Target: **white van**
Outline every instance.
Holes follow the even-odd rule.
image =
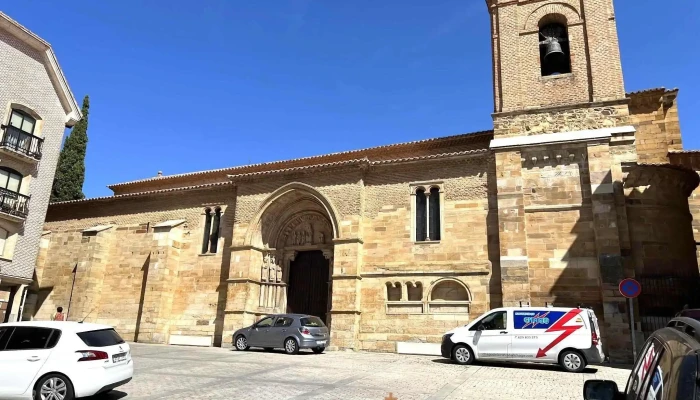
[[[451,330],[443,336],[441,350],[442,356],[451,359],[459,364],[470,364],[477,360],[532,362],[559,364],[568,371],[580,372],[589,364],[601,363],[604,358],[597,319],[593,311],[587,308],[535,307],[509,307],[491,310],[467,325]]]

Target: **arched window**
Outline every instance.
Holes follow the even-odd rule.
[[[429,295],[428,308],[428,313],[439,314],[468,314],[471,302],[471,296],[466,286],[461,282],[455,279],[441,279],[432,288]]]
[[[408,301],[422,301],[423,287],[420,281],[415,283],[409,282],[405,285],[407,285],[407,289]]]
[[[209,248],[210,253],[217,253],[218,247],[218,242],[220,234],[220,228],[221,210],[220,206],[215,209],[215,213],[213,217],[213,221],[210,238],[210,250]]]
[[[441,239],[441,230],[440,215],[441,211],[440,204],[440,188],[434,186],[427,190],[421,186],[415,190],[415,239],[417,242],[428,241],[436,241]]]
[[[440,240],[440,191],[437,187],[430,188],[429,205],[429,240]]]
[[[436,285],[432,290],[430,300],[433,301],[447,301],[451,302],[458,301],[469,301],[469,294],[466,289],[465,286],[458,282],[453,280],[444,280]]]
[[[425,190],[421,188],[416,190],[416,194],[415,198],[416,204],[416,241],[425,241],[427,238],[427,201],[425,193]]]
[[[35,130],[36,120],[25,112],[13,108],[11,115],[10,121],[10,126],[18,129],[28,134],[33,135]]]
[[[540,42],[540,50],[541,72],[541,76],[547,76],[563,74],[571,72],[571,64],[569,38],[566,25],[557,22],[544,24],[540,28],[539,32]]]
[[[220,207],[216,207],[212,213],[211,208],[205,208],[205,220],[203,232],[202,254],[212,253],[213,254],[217,253],[218,249],[218,242],[220,235],[220,227],[222,211]]]
[[[21,185],[22,179],[22,175],[18,172],[12,169],[5,167],[0,167],[0,192],[6,192],[19,193]]]
[[[205,222],[203,232],[202,254],[206,254],[208,251],[210,241],[210,237],[212,217],[211,209],[206,207],[205,212]]]
[[[391,282],[387,282],[386,284],[387,296],[387,301],[401,301],[402,293],[401,284],[397,282],[396,284],[395,284]]]

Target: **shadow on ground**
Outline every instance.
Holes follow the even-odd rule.
[[[476,366],[485,366],[512,369],[524,369],[548,371],[566,372],[560,366],[551,364],[527,363],[518,363],[492,362],[486,362],[480,361],[474,364]],[[447,359],[434,359],[432,362],[442,364],[451,364],[458,365]],[[594,374],[598,372],[596,368],[589,366],[584,369],[583,373],[587,373]]]
[[[116,400],[121,399],[127,396],[127,393],[117,390],[112,390],[112,391],[94,396],[83,398],[86,400]]]

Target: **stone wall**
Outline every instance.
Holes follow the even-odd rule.
[[[485,154],[442,160],[430,160],[397,165],[382,165],[365,170],[356,168],[331,168],[311,173],[293,173],[236,182],[230,185],[187,191],[53,205],[48,217],[33,294],[38,299],[34,318],[47,319],[58,305],[68,306],[74,266],[78,266],[69,317],[115,325],[127,339],[166,344],[172,335],[211,336],[216,344],[230,345],[232,332],[269,312],[285,312],[284,305],[261,301],[271,284],[260,268],[274,255],[280,271],[284,271],[285,253],[320,248],[330,250],[333,268],[332,329],[335,347],[394,352],[396,341],[438,341],[443,332],[472,319],[500,302],[499,274],[492,274],[492,261],[498,263],[498,241],[495,208],[488,195],[493,182],[492,159]],[[441,188],[442,240],[418,244],[414,239],[413,186],[436,182]],[[328,238],[302,244],[279,238],[287,220],[311,212],[329,220]],[[222,236],[218,254],[201,254],[204,207],[223,207]],[[398,283],[407,294],[392,302],[387,296],[387,282]],[[458,297],[445,297],[444,292],[451,284],[464,289]],[[158,224],[171,220],[185,220],[170,228],[158,228]],[[83,232],[90,227],[99,227],[97,232]]]
[[[637,127],[636,138],[636,151],[638,155],[639,162],[646,163],[668,163],[668,152],[682,150],[682,145],[678,112],[677,98],[678,90],[670,91],[660,88],[630,94],[630,123]]]
[[[526,136],[550,133],[575,131],[627,125],[630,123],[628,105],[616,103],[593,105],[582,105],[572,108],[539,109],[516,113],[500,113],[494,114],[494,137],[500,137],[526,135]]]

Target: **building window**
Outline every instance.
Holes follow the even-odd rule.
[[[401,284],[398,282],[394,283],[388,282],[386,284],[387,296],[387,300],[390,301],[401,301],[402,297],[402,291]]]
[[[20,187],[21,187],[22,175],[18,172],[12,169],[4,167],[0,167],[0,191],[8,191],[14,193],[19,193]]]
[[[431,301],[469,301],[469,295],[464,285],[454,280],[448,279],[450,280],[444,280],[436,285],[432,290],[430,298]]]
[[[205,208],[205,216],[204,233],[202,247],[202,254],[212,253],[213,254],[217,253],[218,247],[218,242],[220,235],[220,224],[222,211],[220,207],[218,207],[213,211],[209,208]]]
[[[5,254],[5,248],[9,233],[6,229],[2,228],[0,228],[0,256],[4,256]]]
[[[213,221],[210,238],[210,253],[217,253],[218,244],[220,233],[221,208],[217,207],[215,210],[215,213],[213,217]]]
[[[414,226],[415,242],[437,241],[441,240],[441,188],[436,185],[425,186],[429,188],[422,186],[415,186],[413,193],[415,197],[413,206],[414,208]]]
[[[568,33],[565,25],[558,23],[550,23],[542,26],[539,31],[540,43],[540,50],[541,72],[541,76],[549,76],[563,74],[571,72],[570,50]]]
[[[411,282],[407,282],[409,283],[406,283],[407,289],[408,301],[422,301],[422,296],[423,288],[421,282],[416,282],[415,284]]]
[[[10,126],[14,127],[33,136],[36,123],[36,120],[27,114],[21,111],[13,109],[11,115],[10,122]]]

